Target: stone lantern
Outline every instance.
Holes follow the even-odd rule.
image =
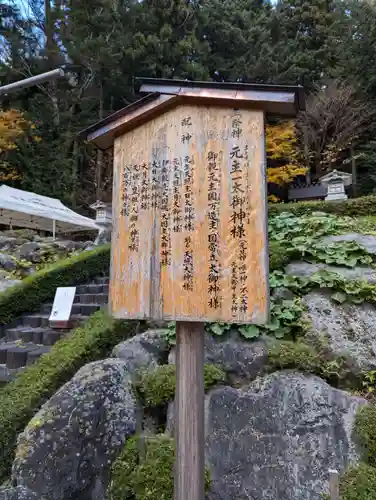
[[[90,206],[91,209],[96,211],[96,221],[97,225],[111,225],[112,223],[112,207],[109,205],[105,203],[100,201],[96,201],[95,203]]]
[[[98,235],[94,243],[94,245],[98,246],[107,243],[111,241],[112,221],[112,206],[100,201],[96,201],[95,203],[90,206],[90,208],[96,211],[96,217],[95,221],[99,229]]]
[[[320,183],[327,188],[327,195],[325,199],[327,201],[344,200],[348,198],[345,192],[345,186],[348,186],[352,184],[352,175],[341,171],[333,170],[324,176],[320,179]]]

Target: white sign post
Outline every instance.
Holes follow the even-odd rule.
[[[76,287],[59,287],[56,291],[55,297],[51,314],[49,320],[50,326],[54,328],[58,328],[65,329],[70,327],[70,322],[71,312],[76,292]]]

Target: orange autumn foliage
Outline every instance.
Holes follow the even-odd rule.
[[[290,120],[273,125],[268,125],[266,129],[266,143],[267,157],[270,163],[277,165],[275,166],[268,166],[267,171],[267,179],[269,183],[274,183],[279,185],[290,184],[298,175],[305,175],[308,169],[299,165],[299,154],[297,145],[298,141],[296,136],[294,123]],[[272,201],[277,201],[275,196]]]
[[[4,111],[0,110],[0,182],[15,180],[17,180],[21,178],[20,174],[11,166],[7,159],[7,154],[18,147],[18,141],[25,136],[27,129],[35,129],[35,126],[25,118],[22,112],[14,109]],[[34,138],[38,141],[38,136]]]

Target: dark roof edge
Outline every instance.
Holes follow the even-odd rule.
[[[273,91],[276,92],[293,92],[295,95],[295,100],[297,111],[305,109],[305,95],[303,86],[256,84],[251,83],[229,82],[206,82],[198,81],[145,78],[135,78],[142,84],[170,87],[176,87],[176,86],[196,88],[208,88],[234,90],[251,90],[263,92]],[[164,92],[156,91],[148,92],[145,96],[138,100],[97,122],[78,133],[77,136],[80,140],[86,140],[90,134],[118,119],[156,99]]]
[[[83,130],[78,133],[77,137],[81,140],[86,140],[89,134],[121,117],[151,101],[155,100],[156,98],[160,96],[160,92],[154,92],[148,94],[134,102],[116,112],[109,115],[103,119],[97,122]]]
[[[180,80],[149,78],[137,77],[136,80],[143,84],[151,84],[167,86],[197,87],[204,88],[230,89],[237,90],[254,90],[265,91],[269,90],[276,91],[299,92],[305,89],[300,85],[276,85],[233,82],[224,82],[202,81]]]

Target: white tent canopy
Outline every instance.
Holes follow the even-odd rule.
[[[67,233],[84,230],[99,230],[94,220],[80,215],[63,205],[60,200],[12,188],[5,185],[0,185],[0,224],[19,227],[23,227],[53,232],[53,234],[58,233]]]

